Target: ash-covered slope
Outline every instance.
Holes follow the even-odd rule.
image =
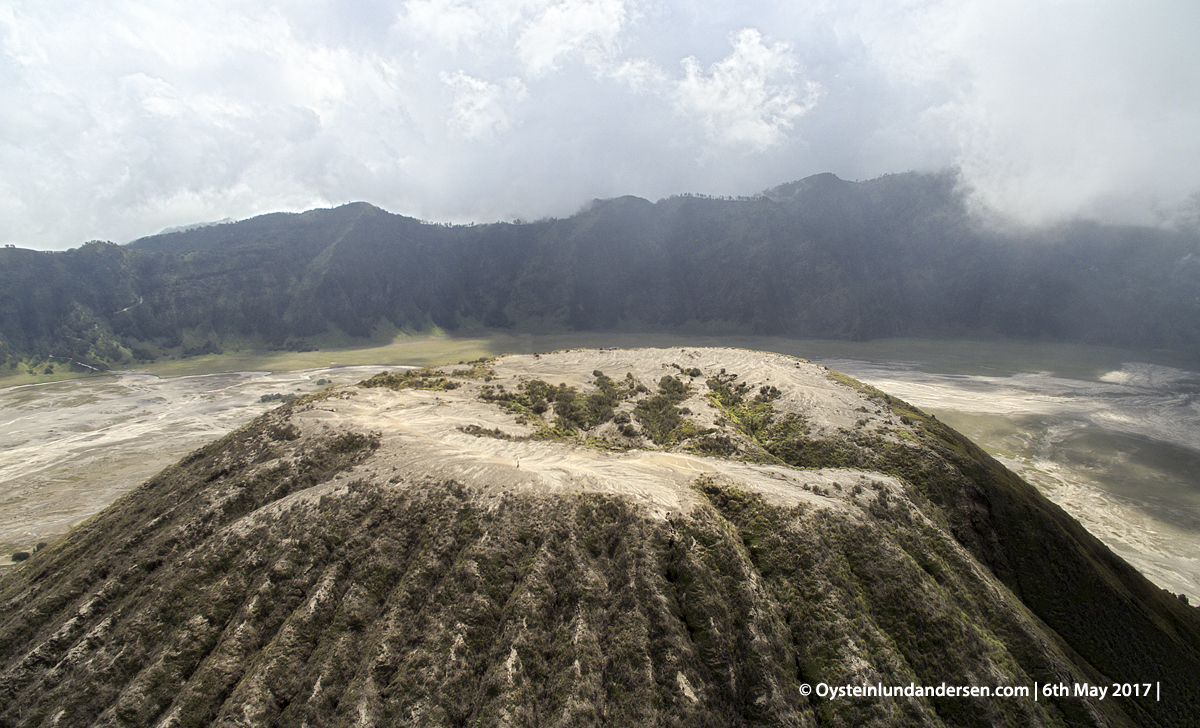
[[[482,725],[1188,725],[1200,711],[1200,621],[1195,610],[1152,586],[1063,513],[956,433],[898,401],[821,367],[783,356],[736,350],[561,351],[373,378],[365,384],[287,405],[187,457],[0,581],[0,725]],[[1035,683],[1106,686],[1109,697],[820,697],[805,691],[818,685],[1033,687]],[[1154,684],[1162,698],[1113,698],[1113,683]]]

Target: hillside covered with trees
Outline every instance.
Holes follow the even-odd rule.
[[[458,226],[428,224],[360,203],[296,214],[284,213],[153,236],[122,246],[95,241],[65,252],[0,249],[0,364],[12,368],[54,366],[101,369],[140,360],[214,352],[230,346],[312,348],[333,333],[356,338],[393,330],[627,330],[733,332],[863,340],[899,336],[1003,337],[1111,345],[1188,356],[1200,351],[1200,232],[1077,223],[1039,231],[1001,231],[982,225],[969,214],[952,173],[932,175],[909,173],[855,183],[824,174],[774,188],[752,198],[673,197],[654,203],[631,196],[595,202],[572,217],[532,222]]]

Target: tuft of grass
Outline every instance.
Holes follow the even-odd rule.
[[[593,443],[606,449],[624,448],[624,445],[589,435],[595,429],[617,418],[616,409],[620,402],[633,396],[638,392],[640,385],[630,372],[622,381],[616,381],[597,370],[593,373],[596,392],[584,393],[565,384],[552,385],[540,380],[521,381],[516,391],[506,391],[501,387],[485,385],[480,390],[480,400],[496,404],[517,417],[519,423],[534,425],[538,431],[524,439],[551,440],[575,440],[584,444]],[[627,414],[621,424],[621,433],[626,434]],[[470,434],[487,434],[482,428],[478,428]],[[546,416],[553,416],[548,424]]]
[[[444,391],[456,389],[462,385],[449,379],[435,369],[424,368],[417,370],[411,370],[399,373],[383,372],[359,383],[360,387],[368,388],[383,387],[397,390],[404,389],[415,389],[439,391]]]
[[[467,362],[460,362],[460,364],[466,363],[470,368],[464,369],[455,369],[449,375],[456,378],[475,379],[480,379],[486,381],[494,380],[495,372],[489,365],[494,359],[494,357],[483,357],[481,358]]]
[[[698,428],[695,423],[685,417],[681,409],[676,406],[690,396],[691,388],[676,377],[666,375],[659,381],[658,393],[639,402],[634,410],[634,415],[638,420],[645,435],[658,445],[667,447],[698,434]]]

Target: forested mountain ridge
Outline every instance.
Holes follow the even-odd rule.
[[[1200,234],[1182,231],[1076,223],[1034,233],[995,232],[971,219],[952,174],[909,174],[856,183],[821,174],[739,200],[680,195],[653,203],[632,196],[599,201],[567,219],[463,226],[430,225],[361,203],[297,214],[282,213],[154,236],[122,246],[95,242],[61,253],[0,249],[0,354],[12,368],[48,360],[98,368],[131,360],[214,351],[232,342],[306,348],[309,337],[333,330],[364,338],[379,326],[410,330],[514,327],[519,330],[695,329],[814,337],[866,339],[895,336],[999,336],[1200,353]]]

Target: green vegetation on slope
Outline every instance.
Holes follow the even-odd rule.
[[[917,565],[909,553],[937,545],[938,534],[854,529],[817,511],[773,508],[754,497],[706,480],[696,485],[713,506],[667,522],[647,520],[639,508],[615,496],[508,497],[492,508],[480,507],[460,484],[353,482],[322,497],[320,508],[260,509],[297,485],[320,482],[371,451],[371,437],[348,435],[317,443],[303,440],[276,414],[256,425],[201,451],[148,484],[27,568],[36,590],[11,577],[0,586],[4,719],[8,725],[36,725],[56,717],[72,724],[153,724],[170,715],[177,726],[220,725],[247,718],[260,725],[330,725],[364,716],[376,724],[459,725],[541,724],[646,726],[800,725],[817,721],[871,726],[1097,724],[1082,701],[825,701],[800,695],[800,684],[881,681],[893,684],[944,679],[939,667],[1015,685],[1053,672],[1061,656],[1045,656],[1034,625],[1000,604],[946,543]],[[287,473],[259,466],[294,448],[309,456]]]
[[[142,239],[125,247],[96,242],[62,253],[0,249],[0,369],[43,372],[49,367],[89,371],[168,357],[202,356],[224,350],[257,348],[299,352],[353,342],[383,341],[400,332],[492,330],[515,331],[689,331],[852,339],[904,336],[1002,337],[1171,350],[1182,358],[1200,352],[1200,240],[1194,232],[1078,224],[1018,237],[988,231],[971,222],[950,175],[910,174],[857,183],[815,177],[741,202],[680,197],[653,204],[630,197],[600,202],[570,218],[533,223],[449,227],[419,223],[360,203],[298,215],[280,214]]]
[[[326,430],[315,413],[299,427],[292,416],[354,392],[331,391],[293,401],[170,467],[89,522],[0,577],[0,725],[174,725],[507,725],[621,726],[838,725],[889,726],[1188,726],[1200,709],[1200,615],[1156,589],[1027,485],[933,418],[852,379],[829,375],[908,423],[908,438],[860,427],[817,440],[802,418],[778,413],[789,394],[724,372],[707,378],[708,398],[727,418],[723,436],[749,439],[775,466],[858,468],[832,471],[831,482],[781,506],[714,476],[693,482],[699,506],[662,516],[628,497],[526,490],[482,496],[477,484],[378,462],[412,447],[369,432]],[[486,391],[495,404],[552,429],[614,427],[616,418],[645,404],[643,427],[665,433],[657,447],[683,449],[703,440],[672,435],[699,416],[680,407],[694,386],[668,374],[651,394],[630,375],[620,380],[592,371],[592,393],[528,378],[515,390],[502,390],[486,360],[466,366],[375,378],[376,384],[401,390],[449,391],[439,381],[462,383],[443,398]],[[1161,682],[1163,700],[869,698],[823,699],[803,692],[813,684],[1030,686],[1034,683]],[[677,368],[694,382],[702,372]]]

